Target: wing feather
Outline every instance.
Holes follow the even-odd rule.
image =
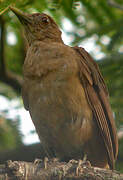
[[[116,132],[116,128],[113,116],[109,102],[108,97],[108,91],[103,78],[100,71],[98,66],[96,63],[88,53],[82,48],[78,47],[74,47],[74,51],[75,49],[81,57],[79,61],[78,60],[80,71],[79,69],[80,75],[80,79],[82,84],[84,88],[85,93],[89,104],[92,110],[96,121],[99,128],[107,151],[108,157],[108,162],[111,169],[115,168],[114,167],[114,163],[118,153],[118,141]]]

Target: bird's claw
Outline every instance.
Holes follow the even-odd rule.
[[[34,162],[35,165],[40,164],[42,161],[42,159],[35,159]]]

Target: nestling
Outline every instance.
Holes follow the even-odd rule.
[[[61,38],[61,31],[57,25],[51,17],[43,13],[28,14],[22,12],[15,8],[11,7],[10,8],[17,16],[25,29],[25,33],[29,46],[23,67],[23,72],[24,80],[22,88],[22,95],[25,109],[29,111],[39,137],[46,152],[49,157],[53,157],[55,156],[66,161],[72,159],[82,159],[85,153],[87,155],[87,159],[90,161],[91,165],[103,168],[114,168],[115,161],[117,157],[118,149],[118,143],[115,123],[109,102],[108,91],[98,66],[92,58],[83,48],[77,47],[70,47],[64,44]]]

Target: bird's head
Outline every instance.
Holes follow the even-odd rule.
[[[33,44],[31,43],[37,40],[41,41],[50,42],[62,42],[61,36],[61,32],[59,28],[55,22],[51,17],[46,14],[42,13],[38,13],[30,14],[24,13],[16,8],[12,7],[9,8],[16,14],[16,15],[19,19],[21,23],[24,27],[26,39],[28,40],[29,45]]]

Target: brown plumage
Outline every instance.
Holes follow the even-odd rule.
[[[98,66],[88,53],[83,48],[66,46],[61,39],[61,32],[57,25],[51,17],[45,14],[38,13],[30,15],[22,12],[10,6],[10,8],[18,17],[24,26],[26,38],[28,39],[29,46],[23,68],[24,81],[22,89],[22,95],[25,108],[29,111],[37,132],[46,152],[50,157],[55,156],[63,160],[76,159],[83,158],[84,153],[92,165],[105,168],[109,167],[113,170],[115,161],[117,157],[118,149],[118,143],[115,124],[109,102],[108,97],[108,91]]]

